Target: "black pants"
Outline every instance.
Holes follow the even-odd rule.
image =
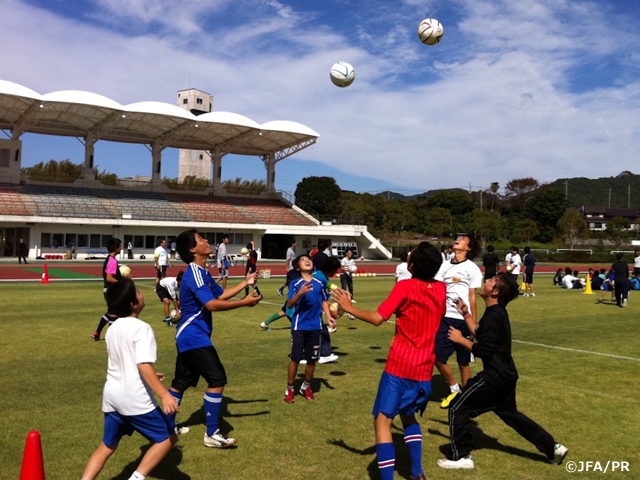
[[[628,299],[629,283],[627,279],[617,279],[616,277],[614,284],[614,289],[616,301],[617,306],[621,306],[623,299]]]
[[[470,420],[484,413],[492,411],[504,422],[524,438],[535,445],[537,449],[551,459],[554,455],[555,440],[546,430],[522,413],[517,410],[515,385],[512,389],[498,389],[489,385],[482,378],[474,377],[467,382],[461,393],[455,399],[449,411],[449,421],[452,455],[453,460],[458,460],[469,455],[472,450],[472,436],[470,430]]]
[[[321,328],[321,332],[320,337],[321,337],[320,348],[320,357],[325,357],[331,355],[332,352],[330,336],[327,325],[323,323]]]
[[[353,297],[353,281],[352,276],[344,273],[340,275],[341,282],[341,286],[343,290],[348,290],[351,295],[352,299]]]

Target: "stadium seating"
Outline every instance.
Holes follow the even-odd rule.
[[[131,218],[137,220],[189,222],[290,225],[313,226],[314,222],[279,200],[245,197],[220,197],[211,195],[188,193],[169,193],[165,194],[123,189],[93,189],[69,186],[35,184],[19,185],[0,185],[0,214],[64,217],[114,219]]]

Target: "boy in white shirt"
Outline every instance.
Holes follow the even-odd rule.
[[[137,318],[145,305],[144,298],[131,280],[122,280],[108,287],[106,297],[109,310],[119,318],[108,331],[105,338],[108,356],[108,366],[107,379],[103,390],[104,434],[102,442],[92,455],[83,473],[82,480],[94,480],[117,447],[122,437],[137,431],[153,443],[144,455],[136,470],[128,480],[144,480],[168,453],[178,439],[171,424],[166,415],[177,413],[179,408],[175,399],[161,383],[164,377],[161,373],[156,373],[153,366],[156,360],[156,343],[152,327]],[[161,398],[163,409],[159,407],[152,393]]]

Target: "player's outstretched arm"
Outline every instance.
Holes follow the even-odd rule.
[[[355,308],[352,303],[350,294],[346,291],[340,288],[337,288],[331,291],[331,298],[346,312],[361,320],[376,326],[381,324],[386,320],[377,312],[373,312]]]
[[[222,300],[227,300],[234,297],[246,288],[246,287],[257,283],[257,272],[247,274],[244,280],[238,284],[229,288],[225,289],[223,294],[218,298]]]
[[[174,414],[179,411],[179,407],[175,399],[168,391],[161,382],[161,381],[152,364],[148,363],[139,363],[137,366],[141,376],[144,381],[161,400],[164,413],[168,415]]]

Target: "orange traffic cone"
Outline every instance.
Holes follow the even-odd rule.
[[[43,271],[41,281],[40,283],[47,284],[51,283],[49,279],[47,264],[45,263],[43,267]]]
[[[584,294],[594,294],[593,290],[592,292],[591,281],[591,277],[588,273],[585,278],[585,289],[583,293]]]
[[[19,480],[45,480],[44,466],[40,434],[37,430],[32,430],[27,435],[21,470]]]

